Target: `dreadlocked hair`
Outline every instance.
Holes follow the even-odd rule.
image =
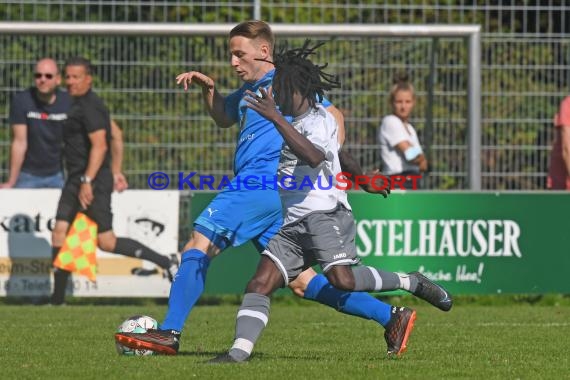
[[[281,99],[292,99],[293,93],[298,92],[309,104],[313,109],[316,105],[318,99],[319,104],[324,96],[324,91],[328,91],[334,88],[340,88],[340,83],[337,76],[321,71],[329,65],[327,64],[320,66],[312,62],[308,57],[316,53],[314,51],[324,44],[324,42],[318,43],[314,47],[309,47],[310,43],[308,38],[302,47],[293,49],[287,50],[287,45],[282,46],[279,52],[275,54],[273,63],[276,69],[273,81],[276,86],[280,89]]]

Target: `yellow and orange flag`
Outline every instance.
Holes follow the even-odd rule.
[[[60,250],[54,262],[54,266],[71,272],[78,273],[87,277],[95,283],[96,277],[96,260],[97,238],[97,224],[83,213],[78,212],[69,230],[63,245]]]

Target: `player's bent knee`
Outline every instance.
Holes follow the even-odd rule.
[[[301,298],[304,298],[305,291],[306,287],[298,286],[291,286],[291,285],[289,286],[293,293],[295,295]]]
[[[355,281],[353,277],[349,271],[348,273],[344,270],[334,268],[327,272],[326,276],[330,283],[336,288],[341,290],[350,291],[354,290],[355,285]]]
[[[306,281],[299,276],[294,280],[289,283],[288,286],[295,295],[299,297],[304,298],[304,294],[307,287],[309,281]]]
[[[219,247],[214,244],[205,236],[194,230],[190,239],[184,247],[183,252],[193,249],[197,249],[205,253],[211,258],[213,258],[218,255],[221,251]]]
[[[294,280],[289,283],[289,287],[295,295],[299,297],[304,298],[304,294],[306,289],[308,285],[311,281],[317,274],[312,268],[308,268],[298,275]]]
[[[336,288],[342,290],[348,291],[352,291],[354,288],[354,282],[350,283],[351,282],[343,279],[333,278],[329,278],[329,282]]]
[[[248,284],[246,288],[246,292],[249,293],[256,293],[268,296],[273,292],[273,285],[258,279],[252,279]]]

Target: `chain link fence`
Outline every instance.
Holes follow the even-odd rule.
[[[264,20],[274,23],[395,23],[406,24],[465,23],[482,25],[482,146],[483,190],[515,190],[544,189],[553,129],[552,118],[561,99],[569,93],[570,73],[570,4],[560,1],[509,2],[487,1],[312,1],[298,2],[272,1],[193,2],[171,1],[24,1],[0,1],[0,21],[234,23],[253,18],[257,11]],[[133,188],[146,188],[146,176],[159,169],[170,174],[193,171],[218,176],[231,174],[236,129],[217,129],[203,110],[199,90],[193,88],[187,93],[175,87],[174,78],[178,73],[192,69],[214,76],[223,93],[239,85],[228,64],[226,38],[210,37],[191,38],[175,37],[27,36],[1,35],[0,43],[0,121],[4,127],[0,131],[0,180],[7,177],[10,141],[7,115],[10,95],[30,85],[34,61],[41,56],[54,56],[60,63],[71,55],[82,54],[92,59],[97,67],[95,89],[106,101],[125,134],[125,169]],[[467,55],[464,40],[455,38],[347,38],[338,36],[327,43],[319,54],[319,62],[329,62],[329,71],[339,74],[343,87],[331,93],[330,98],[346,114],[347,146],[366,169],[378,165],[378,151],[375,135],[382,116],[388,112],[387,94],[392,76],[397,71],[408,70],[417,90],[418,102],[412,121],[429,153],[431,168],[427,183],[429,189],[467,189],[466,99],[468,94],[466,70]],[[290,44],[301,44],[303,38],[289,40]]]

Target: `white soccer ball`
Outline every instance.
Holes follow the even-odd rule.
[[[149,329],[158,329],[158,322],[154,318],[147,316],[141,315],[137,315],[131,317],[127,319],[117,328],[117,332],[145,333]],[[121,344],[116,341],[116,348],[117,352],[121,355],[136,356],[144,356],[156,354],[153,351],[145,349],[132,349]]]

